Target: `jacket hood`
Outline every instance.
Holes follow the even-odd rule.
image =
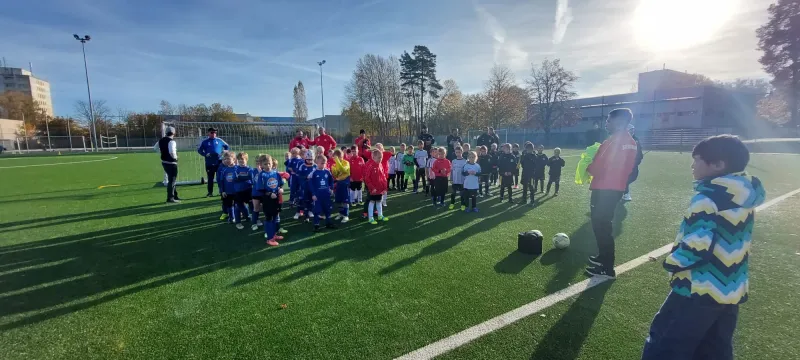
[[[725,210],[733,208],[744,208],[749,209],[754,208],[762,204],[765,198],[765,191],[761,182],[757,177],[741,172],[695,182],[695,190],[709,198],[716,203],[719,210]]]

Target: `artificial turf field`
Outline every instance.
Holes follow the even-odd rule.
[[[391,193],[385,213],[392,220],[374,227],[359,218],[337,230],[314,234],[310,225],[291,220],[292,211],[284,211],[283,226],[290,231],[279,248],[266,248],[261,232],[241,231],[219,221],[219,198],[205,199],[205,186],[179,187],[182,205],[164,205],[165,189],[154,184],[162,178],[157,154],[117,154],[0,158],[0,359],[208,359],[270,358],[275,359],[387,359],[397,357],[581,281],[586,257],[596,251],[588,216],[588,188],[573,184],[576,151],[567,151],[560,197],[540,197],[537,208],[499,203],[496,196],[481,201],[479,214],[433,209],[422,195]],[[659,259],[477,340],[442,356],[454,359],[637,359],[651,320],[669,290]],[[758,213],[751,262],[751,299],[742,308],[735,342],[738,359],[799,359],[797,295],[800,291],[799,194]],[[691,194],[690,154],[651,152],[645,156],[639,180],[632,187],[633,202],[618,206],[616,217],[617,264],[624,263],[672,241]],[[800,155],[753,155],[749,172],[761,178],[771,199],[800,187]],[[573,245],[562,252],[545,243],[545,253],[537,258],[516,253],[516,233],[537,228],[549,239],[555,232],[569,233]]]

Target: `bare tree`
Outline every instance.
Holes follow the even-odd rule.
[[[484,95],[486,110],[485,110],[490,125],[495,127],[519,125],[525,117],[525,113],[528,102],[527,97],[524,91],[516,85],[515,77],[508,67],[501,65],[496,65],[491,69],[490,78],[485,84]]]
[[[99,134],[105,133],[102,128],[104,123],[106,124],[112,113],[105,100],[93,100],[91,109],[87,101],[77,100],[74,105],[74,110],[77,118],[87,125],[92,139],[99,139]],[[92,120],[92,110],[93,109],[95,118]],[[97,131],[98,134],[93,133]]]
[[[175,109],[169,102],[165,100],[161,100],[159,104],[159,115],[164,116],[170,115],[174,115],[175,113]]]
[[[387,58],[372,54],[368,54],[358,60],[351,81],[345,86],[345,98],[343,107],[350,108],[355,103],[362,112],[369,115],[362,117],[375,123],[369,127],[375,129],[380,136],[396,135],[401,136],[404,132],[408,133],[407,129],[402,129],[403,99],[400,83],[400,70],[398,60],[391,56]]]
[[[570,125],[581,116],[567,103],[575,97],[577,93],[573,90],[574,82],[579,78],[572,72],[564,69],[561,65],[559,59],[551,60],[545,59],[539,67],[532,65],[531,76],[527,79],[528,91],[534,103],[528,107],[527,121],[533,125],[544,130],[548,140],[551,128]]]
[[[294,108],[293,112],[293,116],[296,122],[305,122],[308,118],[308,110],[306,100],[306,95],[304,87],[302,81],[298,81],[297,85],[293,87]]]

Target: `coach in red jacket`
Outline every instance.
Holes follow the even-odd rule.
[[[637,155],[637,144],[628,132],[627,127],[632,121],[633,117],[632,112],[626,108],[619,108],[611,111],[608,115],[606,127],[611,134],[609,138],[602,143],[587,170],[593,177],[591,184],[591,221],[598,248],[598,255],[589,257],[590,266],[586,270],[587,275],[614,278],[615,245],[612,230],[612,223],[615,211],[623,195],[627,185],[627,181],[633,169]]]
[[[355,139],[354,145],[358,147],[359,154],[364,158],[365,162],[369,162],[371,158],[371,151],[370,153],[371,143],[369,138],[368,138],[364,129],[360,129],[359,137]]]
[[[297,130],[296,137],[291,140],[289,146],[289,150],[301,145],[305,148],[307,149],[311,148],[309,147],[315,143],[311,140],[305,135],[304,134],[302,130]]]
[[[318,132],[319,135],[314,139],[313,144],[317,146],[322,146],[325,150],[325,155],[331,150],[335,150],[337,144],[334,138],[326,133],[326,129],[323,127],[319,127]]]

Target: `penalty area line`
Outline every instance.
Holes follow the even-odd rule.
[[[0,167],[0,169],[23,168],[33,167],[50,166],[61,165],[72,164],[87,163],[105,161],[117,159],[119,157],[110,157],[110,158],[91,160],[78,161],[68,162],[55,163],[39,164],[34,164],[14,166]]]
[[[515,309],[500,315],[443,339],[430,344],[395,359],[406,360],[430,359],[446,353],[479,338],[532,315],[540,312],[558,303],[588,290],[609,280],[608,278],[589,278]],[[674,244],[670,243],[616,267],[615,270],[618,276],[624,273],[669,253]],[[800,193],[800,187],[773,199],[756,208],[757,212],[762,211],[795,195]]]

